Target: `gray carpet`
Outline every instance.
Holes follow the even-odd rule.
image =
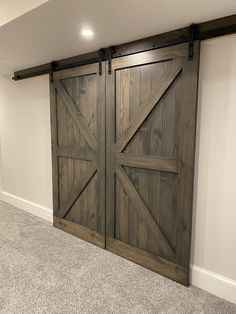
[[[51,224],[3,202],[0,202],[0,313],[15,313],[19,314],[48,313],[64,314],[69,313],[154,313],[236,313],[236,305],[232,304],[194,287],[186,288],[153,272],[54,228]]]

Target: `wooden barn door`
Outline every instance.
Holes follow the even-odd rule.
[[[186,285],[188,285],[191,224],[196,116],[197,83],[198,77],[199,45],[196,41],[193,60],[188,60],[188,44],[183,44],[113,59],[111,63],[107,61],[102,64],[103,74],[99,75],[99,63],[53,73],[51,77],[51,109],[54,205],[54,225],[59,228],[120,255]]]
[[[105,96],[105,77],[98,74],[98,63],[53,73],[51,84],[51,117],[53,168],[54,222],[55,226],[63,230],[78,236],[83,239],[103,247],[105,246]]]
[[[188,60],[188,45],[184,44],[113,59],[111,73],[106,79],[106,229],[106,245],[107,249],[166,276],[186,285],[188,284],[193,182],[197,86],[198,72],[199,45],[195,42],[194,60]]]

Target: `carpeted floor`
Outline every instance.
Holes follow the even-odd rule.
[[[186,288],[153,272],[54,228],[51,224],[0,201],[0,313],[32,314],[37,313],[54,314],[79,313],[133,313],[137,314],[148,313],[172,313],[176,314],[183,313],[236,313],[236,306],[201,290],[194,287]]]

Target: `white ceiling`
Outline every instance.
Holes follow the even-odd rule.
[[[160,33],[182,27],[186,26],[192,23],[197,23],[236,13],[236,0],[180,0],[176,1],[170,0],[50,0],[42,5],[0,27],[0,73],[5,74],[13,71],[72,56],[93,51],[103,47],[121,43]],[[80,30],[85,24],[93,28],[95,35],[92,40],[86,40],[80,37]]]
[[[24,14],[29,11],[44,3],[48,1],[49,0],[0,0],[0,26],[1,26],[9,22],[19,16]]]

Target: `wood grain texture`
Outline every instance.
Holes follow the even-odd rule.
[[[98,64],[95,64],[64,71],[58,74],[51,84],[56,92],[55,104],[56,110],[54,125],[57,135],[56,143],[53,147],[56,158],[54,164],[58,170],[57,175],[58,189],[58,209],[54,214],[62,223],[54,225],[64,230],[98,245],[104,247],[105,245],[105,76],[101,77],[98,72]]]
[[[94,174],[96,173],[97,167],[95,162],[92,162],[90,166],[87,171],[71,192],[68,194],[68,198],[63,200],[58,214],[60,218],[64,218],[66,214],[70,209],[73,204],[83,191],[84,190]],[[68,173],[69,177],[73,177],[73,173]]]
[[[81,66],[74,68],[70,68],[65,70],[54,72],[54,80],[60,80],[68,78],[83,76],[88,75],[94,74],[98,72],[98,65],[99,64],[96,63],[92,64]]]
[[[93,134],[92,135],[87,124],[85,120],[77,109],[71,98],[66,91],[62,84],[58,79],[54,83],[55,86],[66,107],[71,114],[71,116],[78,127],[86,138],[87,141],[91,148],[95,151],[97,150],[97,143],[96,139]]]
[[[105,151],[106,146],[105,129],[105,75],[101,76],[97,73],[98,86],[97,105],[96,109],[97,115],[97,129],[99,130],[97,133],[98,152],[97,153],[97,174],[98,178],[97,191],[98,204],[97,205],[97,230],[105,236],[105,211],[106,207],[105,196],[105,171],[106,163],[105,165],[106,160]],[[102,71],[104,74],[105,68],[105,63],[102,63]]]
[[[186,92],[184,92],[182,96],[183,102],[182,102],[180,126],[181,126],[180,141],[180,159],[181,169],[178,182],[178,188],[177,192],[179,196],[177,206],[177,215],[176,219],[177,229],[177,249],[178,255],[177,262],[187,268],[189,264],[191,237],[192,215],[193,189],[194,175],[195,138],[196,134],[197,101],[197,94],[198,76],[199,60],[198,55],[190,62],[185,61],[183,68],[183,84],[185,87]],[[199,42],[194,43],[200,50]],[[180,244],[184,242],[184,246]]]
[[[188,61],[187,50],[188,45],[184,44],[124,57],[112,60],[112,73],[108,75],[108,62],[102,62],[103,76],[98,75],[98,65],[74,69],[60,74],[60,78],[54,79],[52,84],[51,103],[53,134],[52,142],[55,186],[55,226],[107,249],[188,286],[192,203],[193,174],[196,118],[196,103],[199,49],[192,61]],[[197,41],[194,46],[195,52],[198,47]]]
[[[89,147],[83,148],[74,146],[70,146],[60,145],[61,146],[57,146],[56,151],[57,156],[60,157],[65,157],[77,159],[92,161],[92,160],[96,160],[96,156],[94,152],[89,149],[87,148]]]
[[[67,220],[59,218],[54,216],[53,221],[53,223],[55,227],[64,231],[80,238],[86,241],[96,245],[102,248],[104,248],[104,236],[100,234],[94,230],[90,230],[90,229],[83,226]]]
[[[156,53],[150,54],[146,60],[142,54],[132,55],[127,59],[118,57],[113,65],[112,78],[107,75],[106,81],[109,85],[107,103],[109,107],[106,118],[109,124],[107,135],[109,139],[106,143],[108,168],[106,166],[107,178],[113,178],[107,181],[109,193],[107,207],[107,217],[110,217],[107,236],[107,243],[110,251],[117,252],[121,249],[121,254],[138,263],[159,272],[184,284],[188,285],[189,259],[186,252],[189,252],[190,244],[188,236],[191,225],[190,219],[192,208],[184,206],[185,210],[180,206],[185,198],[184,194],[186,188],[188,201],[192,197],[189,192],[193,181],[193,168],[189,167],[186,171],[187,175],[182,179],[184,167],[182,153],[189,165],[193,163],[193,156],[189,144],[194,142],[193,132],[185,132],[186,126],[182,121],[187,114],[187,121],[196,119],[196,112],[190,110],[196,107],[196,100],[192,95],[196,95],[197,87],[191,77],[197,78],[198,72],[198,65],[187,72],[188,57],[186,53],[172,58],[166,58],[166,52],[161,56],[161,49]],[[184,274],[181,279],[177,274],[179,266]],[[169,275],[169,263],[173,266],[172,271],[177,273]],[[160,258],[164,262],[163,268],[158,270]],[[194,60],[199,59],[199,50],[194,56]],[[183,113],[185,105],[190,107]],[[177,55],[179,47],[175,45],[176,53]],[[108,132],[112,127],[112,134]],[[190,78],[189,84],[185,82]],[[192,113],[191,119],[188,117]],[[187,105],[188,101],[192,103]]]
[[[111,238],[107,238],[107,244],[106,248],[110,251],[138,264],[150,269],[163,275],[184,285],[188,286],[188,279],[187,272],[185,268],[178,265],[170,262],[160,257],[138,248],[135,248],[132,246],[117,240]]]
[[[54,215],[58,215],[59,205],[58,182],[58,166],[57,147],[58,143],[57,124],[57,114],[56,95],[56,91],[53,82],[52,83],[53,77],[53,73],[52,75],[51,73],[49,82],[50,92],[50,108],[51,130],[51,138],[52,160],[52,170],[53,192],[53,211]]]
[[[151,231],[156,238],[157,242],[160,247],[160,250],[167,256],[171,258],[175,256],[175,253],[169,243],[159,226],[155,219],[139,194],[133,186],[133,185],[128,177],[122,167],[117,165],[115,168],[116,173],[124,189],[127,193],[130,199],[139,213],[142,217],[142,218],[148,225]]]
[[[114,237],[115,231],[115,215],[114,210],[115,202],[114,198],[115,184],[115,176],[113,166],[114,159],[114,155],[112,151],[112,146],[114,142],[115,138],[115,108],[114,104],[115,82],[115,76],[113,71],[112,73],[106,77],[106,236]],[[106,73],[108,72],[108,68],[106,63]]]
[[[179,57],[183,57],[187,56],[188,49],[188,45],[185,43],[182,44],[174,46],[166,47],[158,49],[139,53],[131,55],[113,59],[112,64],[112,69],[115,70],[122,68],[130,67],[156,62],[160,62],[162,61],[174,59]]]
[[[127,127],[139,110],[141,105],[147,96],[156,85],[159,84],[164,72],[168,66],[167,62],[154,64],[128,69],[123,69],[116,72],[116,133],[118,137]],[[116,205],[115,209],[116,223],[116,228],[119,232],[117,238],[138,247],[143,248],[156,254],[163,254],[158,248],[155,238],[136,210],[117,180],[116,181]],[[155,157],[159,158],[161,154],[163,138],[162,132],[168,125],[168,131],[171,135],[173,130],[169,126],[172,122],[172,118],[168,124],[164,118],[162,112],[165,105],[171,106],[168,96],[173,87],[171,87],[168,91],[161,99],[159,105],[155,106],[153,111],[144,121],[124,150],[124,153],[120,154],[125,156],[130,153],[130,155],[139,156],[139,162],[142,157],[144,161],[146,157],[153,157],[153,164]],[[162,180],[163,172],[154,171],[139,171],[143,169],[136,167],[134,163],[132,168],[129,161],[129,167],[125,167],[125,170],[147,205],[155,218],[158,222],[163,205],[163,212],[166,211],[168,219],[162,227],[169,233],[169,221],[172,217],[167,213],[172,209],[169,209],[172,200],[171,191],[171,186],[168,184],[165,198],[160,203],[160,192],[161,188],[166,182]],[[173,151],[175,151],[176,144],[172,142]],[[171,175],[168,179],[173,180]],[[176,86],[176,82],[171,85]],[[172,95],[171,98],[176,99]],[[175,153],[172,157],[176,157]],[[160,157],[165,159],[167,157]],[[127,212],[129,217],[127,219]]]
[[[163,171],[174,173],[178,173],[178,160],[165,157],[142,155],[138,156],[133,154],[123,153],[117,153],[115,159],[116,163],[119,165],[125,165],[127,166],[154,170]]]
[[[118,71],[115,73],[116,85],[116,100],[119,105],[119,109],[116,104],[115,113],[116,118],[115,137],[116,137],[124,132],[129,122],[130,112],[129,113],[130,105],[129,107],[130,95],[130,79],[131,75],[129,69],[125,69],[122,71]],[[129,216],[131,208],[129,199],[122,186],[119,181],[115,179],[115,198],[114,202],[115,214],[115,233],[117,238],[127,243],[129,242],[129,238],[132,232],[130,229],[128,216]]]
[[[161,98],[168,88],[178,75],[182,68],[182,60],[178,60],[170,64],[167,69],[164,73],[161,79],[159,84],[154,87],[144,100],[140,107],[141,107],[126,129],[122,134],[118,140],[115,146],[115,150],[119,152],[123,152],[122,151],[137,131],[140,126],[150,113]]]

